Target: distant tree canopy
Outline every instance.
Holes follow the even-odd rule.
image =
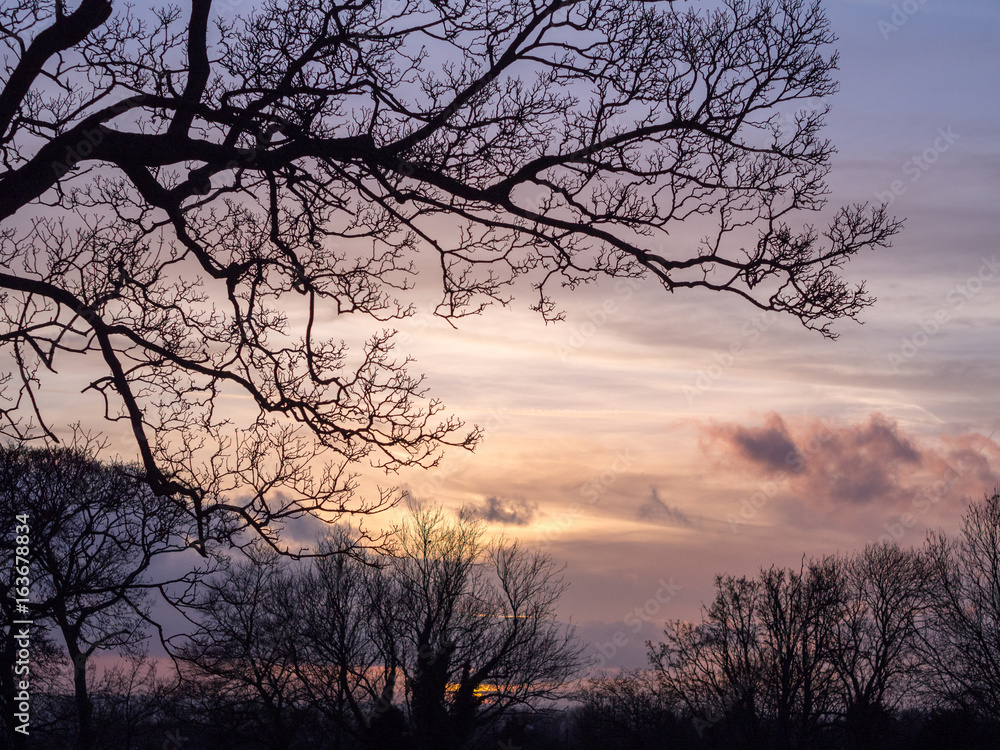
[[[698,623],[668,621],[664,642],[650,647],[652,670],[610,675],[580,683],[577,711],[552,706],[552,699],[564,697],[585,662],[573,628],[559,621],[556,606],[565,588],[561,568],[550,557],[502,537],[490,538],[481,519],[420,508],[394,530],[389,545],[377,545],[343,524],[329,528],[314,558],[291,560],[256,538],[243,555],[200,557],[191,550],[197,534],[184,500],[152,493],[138,465],[101,462],[86,448],[0,447],[0,727],[6,747],[157,750],[182,737],[190,750],[427,750],[517,746],[529,750],[630,750],[665,746],[694,750],[982,750],[994,747],[1000,726],[1000,493],[969,504],[959,534],[932,533],[918,550],[883,542],[849,554],[806,560],[795,569],[772,566],[752,576],[718,575],[715,596]],[[30,617],[31,735],[14,733],[18,641],[11,635],[15,620]],[[163,678],[141,645],[147,632],[159,630],[169,654]],[[180,615],[168,627],[152,604],[151,592],[163,591]],[[24,599],[20,556],[29,560],[30,595]],[[92,658],[99,653],[121,657],[113,662]]]
[[[651,647],[650,654],[658,685],[638,692],[648,704],[653,696],[691,723],[706,747],[794,750],[813,748],[877,749],[912,746],[913,737],[900,723],[905,711],[922,711],[931,738],[938,720],[964,723],[969,733],[926,742],[933,747],[978,747],[985,736],[994,739],[1000,720],[1000,495],[996,491],[968,507],[960,535],[952,539],[939,532],[931,534],[922,549],[905,549],[892,542],[871,545],[853,554],[804,561],[799,570],[768,567],[755,576],[717,576],[715,600],[704,609],[701,623],[669,621],[664,642]],[[590,704],[597,707],[610,700],[621,706],[623,687],[600,686]],[[946,712],[932,721],[929,711]]]
[[[125,746],[163,746],[154,728],[174,719],[212,748],[260,746],[272,750],[307,747],[326,731],[337,748],[436,750],[440,747],[465,747],[514,708],[529,708],[558,696],[583,663],[573,628],[556,620],[556,604],[566,585],[553,559],[504,538],[488,538],[484,522],[434,509],[417,509],[392,533],[390,546],[366,546],[367,538],[356,530],[334,525],[318,545],[318,557],[293,562],[258,539],[232,556],[216,555],[206,561],[192,551],[196,527],[181,499],[153,494],[138,465],[99,461],[89,448],[0,446],[0,704],[4,709],[0,732],[13,748],[73,747],[84,750]],[[172,679],[160,680],[143,644],[156,631],[178,670]],[[31,681],[30,736],[14,732],[19,679]],[[30,670],[19,678],[14,669],[20,646],[14,635],[15,621],[30,619]],[[175,607],[167,622],[154,594]],[[117,663],[95,664],[97,654],[117,654]]]
[[[931,535],[928,544],[928,557],[931,564],[935,606],[930,611],[923,641],[925,655],[932,667],[929,687],[949,702],[975,714],[985,715],[1000,722],[1000,491],[996,491],[971,505],[964,515],[960,533],[952,539],[940,532]]]
[[[309,714],[323,716],[335,746],[377,750],[431,750],[472,747],[513,708],[530,708],[559,696],[584,663],[572,628],[557,621],[555,606],[566,585],[551,558],[504,539],[487,540],[482,522],[449,518],[442,510],[416,510],[394,536],[395,554],[327,554],[295,567],[273,552],[232,566],[227,575],[202,585],[202,596],[192,611],[199,628],[176,639],[175,655],[184,662],[192,696],[203,690],[228,707],[234,730],[249,722],[274,750],[292,747],[301,741]],[[340,527],[325,541],[326,552],[348,549],[353,543],[350,533]],[[205,708],[191,713],[195,721],[212,722]]]
[[[390,1],[267,0],[242,10],[205,0],[155,10],[107,0],[11,0],[0,9],[3,70],[0,86],[0,338],[12,362],[3,429],[17,437],[52,433],[39,386],[83,355],[99,369],[87,388],[106,401],[107,418],[127,423],[154,490],[186,496],[195,515],[234,511],[258,529],[299,512],[378,509],[353,500],[344,471],[311,472],[313,459],[328,452],[346,462],[366,459],[386,468],[434,464],[443,445],[473,446],[479,433],[446,416],[392,348],[392,330],[375,331],[361,350],[351,350],[327,324],[343,315],[363,316],[382,326],[411,314],[416,273],[441,285],[436,314],[451,320],[508,300],[514,281],[527,276],[536,293],[534,307],[547,319],[561,316],[552,291],[606,277],[653,276],[668,292],[691,288],[731,292],[760,308],[787,312],[828,336],[836,319],[855,316],[873,299],[838,276],[841,265],[862,249],[887,246],[900,226],[881,207],[853,206],[835,211],[822,231],[801,223],[802,214],[823,209],[832,145],[820,136],[836,63],[829,23],[819,3],[800,0],[730,0],[708,6],[638,0],[524,0]],[[236,394],[255,412],[235,434],[221,396]],[[245,499],[228,505],[223,495],[238,488]],[[678,239],[682,221],[700,241]]]

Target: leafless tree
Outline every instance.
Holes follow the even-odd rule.
[[[377,331],[360,350],[350,348],[326,325],[350,314],[386,324],[413,313],[414,274],[433,272],[441,288],[436,313],[451,320],[509,300],[513,282],[526,276],[538,294],[534,305],[547,320],[561,316],[552,288],[577,286],[599,278],[652,276],[669,292],[692,289],[733,292],[759,308],[786,312],[828,336],[833,320],[856,316],[873,298],[838,275],[843,264],[858,251],[887,246],[900,225],[882,207],[850,206],[831,213],[823,230],[801,220],[824,207],[832,145],[820,136],[837,61],[829,22],[817,1],[730,0],[707,7],[640,0],[392,0],[267,0],[239,17],[209,0],[155,10],[110,0],[10,0],[0,11],[4,63],[0,92],[0,338],[12,362],[4,429],[19,436],[54,435],[38,388],[81,355],[100,370],[86,389],[104,398],[107,417],[127,424],[154,490],[188,497],[193,514],[235,513],[256,528],[305,512],[378,509],[352,499],[343,463],[366,458],[389,468],[436,462],[441,445],[473,446],[479,434],[446,417],[392,349],[392,330]],[[256,413],[247,422],[219,396],[241,394]],[[341,461],[317,477],[308,468],[330,450]],[[701,240],[682,240],[680,222]],[[226,500],[239,487],[245,501]]]
[[[352,531],[338,526],[318,547],[320,555],[309,568],[300,572],[295,582],[299,622],[297,633],[296,671],[310,700],[332,725],[338,748],[344,734],[375,749],[391,744],[386,736],[406,723],[401,711],[393,702],[400,676],[397,624],[411,614],[401,611],[398,591],[383,559],[369,550],[359,549]]]
[[[834,708],[834,674],[829,658],[840,598],[834,559],[804,562],[799,571],[774,567],[762,570],[756,578],[718,576],[716,598],[699,625],[680,622],[667,623],[666,642],[651,648],[651,656],[666,695],[687,708],[701,730],[715,726],[731,735],[736,746],[751,747],[771,746],[785,750],[810,747]]]
[[[399,589],[401,619],[397,622],[400,666],[405,678],[412,731],[418,748],[464,747],[479,727],[490,725],[514,706],[531,706],[542,700],[557,697],[565,682],[582,667],[582,647],[576,642],[573,629],[557,622],[555,605],[566,585],[551,557],[524,549],[516,542],[486,538],[484,524],[466,517],[451,519],[440,509],[417,509],[397,534],[397,552],[392,561],[392,574]]]
[[[177,686],[175,675],[163,676],[157,668],[157,659],[150,657],[148,648],[142,647],[133,650],[105,667],[95,681],[91,690],[94,712],[96,746],[103,748],[129,748],[141,746],[143,735],[162,722],[163,709]]]
[[[359,537],[341,527],[317,547],[325,554],[297,565],[269,553],[232,564],[229,572],[202,586],[203,594],[192,615],[197,631],[171,639],[193,682],[212,682],[214,695],[231,695],[231,705],[257,706],[272,748],[282,749],[292,743],[296,721],[305,711],[323,714],[336,735],[374,748],[395,747],[407,733],[416,748],[465,747],[479,729],[490,725],[514,707],[528,707],[557,696],[583,663],[573,629],[556,621],[555,604],[566,585],[551,559],[503,539],[487,540],[482,522],[452,517],[441,510],[418,509],[396,532],[391,556],[385,549],[367,551],[359,547]]]
[[[7,560],[18,546],[12,532],[17,516],[26,515],[27,546],[31,577],[31,613],[34,619],[51,624],[63,642],[72,670],[77,723],[77,748],[91,750],[94,734],[87,667],[94,653],[132,648],[145,638],[151,602],[150,591],[175,584],[188,585],[196,574],[188,571],[162,579],[152,575],[151,567],[166,555],[186,550],[194,533],[182,501],[153,493],[137,466],[101,463],[87,447],[49,449],[8,446],[0,447],[0,521],[3,525],[2,549]]]
[[[836,561],[833,557],[803,564],[801,571],[783,570],[773,567],[761,575],[764,592],[760,617],[768,668],[765,682],[774,692],[772,703],[775,713],[779,748],[809,747],[821,726],[833,711],[835,671],[829,661],[829,652],[833,645],[842,592],[838,586]]]
[[[933,596],[931,600],[931,612],[922,631],[924,651],[936,678],[932,685],[943,698],[953,704],[996,721],[1000,719],[1000,546],[1000,493],[995,492],[970,505],[964,515],[961,532],[953,540],[940,532],[929,534],[927,552],[932,568]]]
[[[682,735],[676,707],[661,693],[655,674],[648,670],[627,670],[620,673],[589,680],[577,699],[581,704],[575,716],[575,740],[573,746],[585,750],[651,750],[664,747],[685,746],[684,742],[676,742]],[[694,731],[687,726],[687,734],[691,735]]]
[[[902,548],[893,542],[868,545],[864,550],[839,560],[844,590],[841,613],[836,622],[836,632],[830,656],[839,684],[841,711],[855,747],[861,750],[883,747],[887,740],[884,731],[894,713],[900,709],[915,704],[918,685],[927,679],[918,631],[929,606],[928,567],[924,557],[917,551]]]
[[[322,723],[335,747],[388,747],[382,736],[406,723],[397,698],[397,681],[402,677],[397,639],[400,625],[410,614],[399,610],[398,589],[387,567],[384,548],[364,548],[357,530],[335,525],[316,547],[318,555],[296,565],[255,543],[244,561],[231,560],[212,580],[201,585],[197,602],[184,608],[195,630],[168,638],[172,653],[182,662],[185,681],[196,698],[184,711],[198,716],[202,724],[227,725],[235,735],[245,723],[256,727],[255,738],[242,738],[278,750],[294,744],[304,723]]]
[[[757,614],[761,594],[759,581],[745,577],[717,576],[716,581],[717,595],[712,605],[705,610],[701,624],[679,621],[667,622],[665,643],[650,646],[650,657],[658,676],[661,691],[667,699],[682,707],[700,733],[721,723],[735,747],[754,747],[763,741],[765,733],[763,667]]]
[[[304,692],[296,671],[297,632],[300,602],[292,573],[281,565],[281,558],[271,551],[253,548],[245,559],[230,562],[225,573],[201,582],[199,599],[188,610],[196,615],[194,632],[174,635],[166,640],[173,654],[181,663],[183,676],[195,693],[208,694],[211,707],[221,707],[222,713],[234,721],[233,730],[245,722],[252,726],[262,746],[274,750],[287,750],[295,739],[301,715],[305,708]],[[212,720],[210,711],[203,719]]]

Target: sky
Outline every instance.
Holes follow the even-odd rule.
[[[642,666],[646,640],[657,640],[665,619],[697,619],[718,574],[751,575],[770,564],[798,565],[802,557],[852,551],[883,537],[920,545],[928,529],[957,530],[965,504],[1000,484],[1000,299],[1000,133],[1000,46],[1000,5],[993,0],[826,0],[840,54],[840,91],[832,99],[826,134],[836,144],[828,217],[842,204],[887,201],[906,226],[892,248],[862,255],[846,266],[848,280],[865,280],[878,302],[856,322],[837,323],[838,341],[827,340],[788,317],[765,314],[738,299],[706,292],[668,294],[655,282],[606,281],[561,297],[566,321],[548,325],[528,309],[529,296],[460,322],[457,330],[423,312],[401,325],[400,349],[413,355],[431,391],[454,414],[484,429],[484,442],[474,454],[451,450],[437,469],[366,477],[364,487],[398,483],[419,501],[475,510],[493,530],[546,552],[562,563],[569,586],[560,603],[560,617],[575,624],[601,666]],[[78,390],[70,377],[46,395],[53,403]],[[307,541],[316,529],[301,525],[288,531]],[[114,443],[123,438],[113,425],[105,431]],[[384,515],[384,524],[400,518],[401,509]]]
[[[521,303],[461,322],[459,331],[419,316],[405,342],[433,391],[458,415],[485,428],[485,442],[473,456],[449,454],[439,470],[401,477],[416,498],[453,507],[474,506],[496,531],[543,549],[566,564],[567,589],[560,611],[591,644],[598,666],[642,666],[646,640],[657,640],[666,619],[697,619],[718,574],[753,575],[762,565],[798,565],[802,556],[849,552],[884,537],[919,546],[929,529],[957,530],[965,505],[1000,483],[1000,298],[1000,194],[999,5],[993,2],[914,0],[903,2],[829,0],[826,5],[840,49],[839,93],[833,97],[826,134],[838,148],[829,180],[831,209],[848,203],[890,202],[892,212],[907,222],[892,248],[857,257],[846,268],[847,279],[865,280],[878,302],[862,314],[862,325],[842,320],[834,342],[804,329],[796,322],[711,293],[667,294],[653,282],[598,284],[563,298],[567,320],[547,327]]]

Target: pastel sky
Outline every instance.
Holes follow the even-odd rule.
[[[404,476],[415,495],[451,506],[474,505],[498,530],[543,548],[568,565],[563,613],[575,620],[604,663],[642,665],[646,639],[657,637],[664,618],[696,618],[717,573],[750,573],[770,563],[796,565],[802,556],[852,550],[887,534],[918,545],[929,528],[956,529],[965,503],[1000,484],[1000,294],[1000,91],[1000,5],[986,0],[910,0],[905,2],[828,0],[828,12],[839,39],[841,91],[833,98],[827,134],[839,148],[830,180],[830,205],[887,200],[907,225],[892,249],[859,257],[846,269],[849,279],[865,279],[879,302],[863,315],[863,325],[842,321],[837,342],[825,340],[789,319],[765,316],[741,302],[706,293],[669,296],[654,284],[605,283],[566,299],[567,321],[547,326],[517,304],[462,323],[459,331],[419,318],[407,343],[434,391],[459,415],[486,428],[486,441],[473,457],[451,454],[437,472]]]
[[[565,564],[568,590],[560,608],[609,665],[642,665],[645,639],[656,639],[664,619],[696,619],[718,573],[752,573],[763,565],[796,565],[802,556],[852,550],[887,534],[918,545],[928,528],[956,529],[965,503],[1000,484],[1000,94],[1000,5],[993,0],[827,0],[828,13],[839,39],[841,90],[834,98],[826,135],[839,147],[830,181],[830,206],[887,200],[906,224],[894,247],[853,260],[845,274],[855,282],[865,278],[878,303],[863,314],[864,325],[841,321],[838,341],[826,340],[789,318],[763,315],[746,303],[706,292],[670,295],[653,283],[604,282],[562,297],[567,320],[549,326],[528,310],[529,296],[461,323],[458,330],[422,314],[402,325],[402,344],[451,412],[486,429],[484,442],[474,455],[450,452],[438,470],[366,478],[367,487],[399,481],[418,498],[452,507],[475,506],[493,530],[543,548]],[[53,404],[75,389],[69,379],[47,393]]]

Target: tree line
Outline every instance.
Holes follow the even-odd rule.
[[[649,645],[649,669],[582,679],[589,662],[572,628],[558,621],[555,607],[566,584],[555,560],[503,537],[490,537],[481,520],[417,506],[387,537],[373,538],[345,525],[332,525],[307,557],[280,554],[256,538],[226,554],[199,555],[182,501],[153,494],[138,465],[99,462],[88,448],[0,448],[0,522],[12,531],[27,512],[29,534],[3,533],[0,668],[3,738],[9,747],[158,748],[182,741],[185,748],[416,750],[492,747],[501,742],[526,748],[719,748],[787,750],[976,746],[1000,726],[1000,493],[970,504],[956,537],[932,532],[918,549],[883,541],[853,553],[803,559],[797,568],[768,567],[751,576],[720,575],[699,622],[668,621],[662,642]],[[18,734],[15,622],[27,616],[18,610],[15,562],[26,546],[30,562],[31,734]],[[151,658],[148,645],[157,635],[166,657]]]
[[[555,605],[565,586],[560,567],[548,556],[502,538],[489,538],[482,521],[432,508],[417,508],[387,537],[376,540],[344,526],[332,526],[310,555],[297,560],[253,539],[245,548],[205,559],[191,549],[190,517],[173,499],[154,496],[137,466],[99,463],[86,449],[0,448],[0,523],[14,530],[16,515],[29,514],[27,541],[4,533],[2,551],[4,582],[0,694],[5,739],[12,746],[98,748],[161,747],[170,731],[181,734],[189,748],[418,748],[465,747],[512,710],[554,698],[585,662],[572,628],[557,621]],[[22,619],[12,583],[18,541],[25,542],[31,573],[31,737],[17,734],[14,621]],[[157,632],[170,660],[148,658],[148,637]],[[102,654],[119,656],[110,668]]]
[[[854,553],[804,559],[798,568],[766,567],[754,576],[718,575],[713,602],[704,606],[700,622],[668,621],[662,643],[649,644],[650,670],[592,681],[584,692],[583,715],[593,728],[580,748],[637,748],[670,747],[787,750],[904,748],[993,747],[1000,727],[1000,494],[995,493],[967,507],[960,532],[954,538],[932,531],[921,548],[905,548],[894,542],[880,541]]]

